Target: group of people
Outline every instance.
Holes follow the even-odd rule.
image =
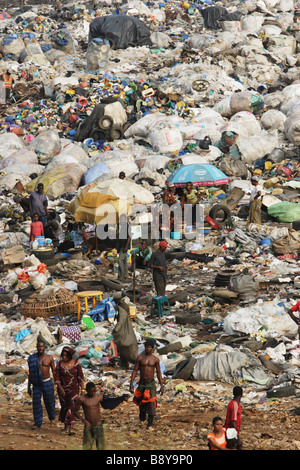
[[[87,450],[92,448],[94,441],[97,441],[97,449],[104,449],[105,445],[102,422],[99,405],[101,404],[103,408],[112,409],[129,398],[129,394],[125,394],[117,398],[110,398],[102,394],[96,395],[97,390],[96,385],[90,382],[86,385],[84,394],[84,386],[85,382],[82,369],[80,363],[74,359],[74,351],[72,347],[64,346],[61,353],[61,358],[55,367],[54,359],[52,355],[46,354],[44,341],[38,341],[37,346],[37,352],[32,354],[28,358],[28,366],[29,370],[28,381],[28,393],[32,398],[33,415],[34,423],[32,429],[40,429],[43,423],[43,412],[42,397],[50,423],[53,424],[56,418],[56,409],[55,386],[56,384],[60,406],[59,421],[64,424],[64,431],[70,435],[74,434],[74,426],[77,419],[84,423],[83,444],[83,449]],[[80,410],[82,406],[85,416],[81,415]]]
[[[42,396],[50,423],[54,423],[56,416],[56,409],[55,386],[56,385],[60,406],[59,421],[64,424],[64,431],[70,435],[74,434],[74,426],[77,419],[84,424],[83,439],[83,450],[91,450],[95,441],[98,450],[105,450],[105,440],[100,405],[105,409],[113,409],[129,399],[130,394],[124,394],[119,397],[110,398],[106,395],[97,393],[97,386],[89,381],[84,389],[85,380],[80,363],[74,359],[74,349],[69,346],[64,346],[61,353],[61,358],[55,367],[53,355],[46,354],[44,341],[37,341],[37,352],[32,354],[28,358],[28,393],[32,398],[34,424],[32,429],[40,429],[43,423],[43,415]],[[154,339],[147,339],[145,343],[145,351],[138,357],[132,373],[130,384],[130,392],[134,394],[133,401],[140,409],[139,418],[142,423],[148,418],[147,429],[152,427],[157,405],[155,374],[156,372],[163,394],[164,388],[159,359],[153,355]],[[138,386],[134,388],[135,380],[138,372],[140,372],[140,380]]]
[[[233,389],[233,399],[228,403],[225,424],[222,418],[218,416],[214,417],[212,423],[213,429],[207,436],[209,450],[242,450],[242,442],[240,437],[241,421],[241,399],[243,395],[243,389],[239,386],[235,386]]]
[[[69,346],[64,346],[61,353],[61,358],[55,367],[53,356],[45,353],[45,344],[42,340],[37,342],[37,352],[30,355],[28,359],[29,374],[28,381],[28,392],[32,399],[34,423],[33,429],[39,429],[43,423],[43,417],[42,396],[50,422],[54,423],[56,416],[56,405],[54,387],[56,385],[61,408],[58,420],[64,424],[64,431],[70,435],[74,434],[74,426],[77,419],[84,424],[82,443],[83,450],[91,450],[95,442],[97,450],[105,450],[106,445],[101,412],[101,408],[113,410],[122,403],[129,400],[131,394],[124,394],[118,397],[109,397],[102,393],[98,393],[96,384],[88,382],[84,388],[85,381],[80,363],[73,358],[74,354],[73,348]],[[156,414],[157,402],[157,395],[156,376],[160,386],[160,395],[164,394],[164,381],[162,376],[159,358],[153,354],[155,343],[154,339],[148,337],[144,344],[144,350],[137,358],[130,379],[130,391],[133,395],[133,403],[139,407],[139,420],[142,425],[147,420],[147,430],[152,430]],[[208,450],[242,450],[242,443],[240,438],[241,420],[241,399],[243,395],[243,388],[236,385],[233,389],[233,398],[228,404],[225,424],[220,416],[213,418],[213,430],[207,435]],[[139,378],[138,385],[135,381],[139,372]],[[53,375],[54,384],[50,374],[51,370]]]
[[[201,218],[200,214],[197,210],[198,205],[203,198],[203,194],[199,188],[194,187],[193,182],[187,182],[183,190],[177,196],[175,186],[173,183],[169,182],[165,191],[164,190],[162,201],[165,206],[170,208],[176,204],[180,204],[184,217],[181,219],[184,220],[190,225],[195,227],[198,221],[200,222]],[[174,214],[170,213],[170,230],[173,231],[174,227]]]

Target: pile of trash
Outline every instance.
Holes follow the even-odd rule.
[[[202,1],[198,3],[172,1],[158,3],[133,0],[123,4],[116,2],[82,2],[76,5],[61,1],[61,8],[30,1],[21,9],[11,7],[0,17],[0,74],[11,73],[13,84],[7,96],[2,93],[0,103],[0,256],[1,355],[2,363],[24,360],[35,350],[37,338],[43,339],[57,361],[65,344],[72,344],[88,380],[110,369],[120,373],[120,388],[128,364],[132,365],[143,350],[145,337],[154,337],[164,378],[249,385],[266,394],[278,386],[294,386],[294,395],[299,395],[300,353],[297,326],[287,312],[298,301],[300,272],[299,148],[300,140],[300,2],[296,0]],[[171,310],[160,318],[151,315],[151,301],[155,294],[150,270],[137,269],[127,283],[118,281],[116,263],[107,254],[112,247],[104,248],[97,229],[106,210],[126,198],[125,208],[136,230],[131,249],[140,245],[139,222],[150,227],[152,206],[161,208],[167,181],[174,181],[179,192],[190,179],[178,175],[197,173],[205,221],[201,237],[188,228],[181,234],[173,230],[166,237],[169,247],[166,253],[168,268],[167,294]],[[65,234],[72,230],[79,240],[41,250],[34,249],[29,240],[31,217],[21,205],[42,182],[50,210],[55,211]],[[255,175],[262,189],[261,223],[249,223],[251,179]],[[103,295],[96,305],[78,305],[78,292],[99,290]],[[50,305],[55,309],[35,317],[29,300]],[[206,173],[209,165],[225,177],[223,182]],[[25,387],[17,374],[13,389],[17,395]],[[86,233],[85,244],[76,228],[79,223]],[[159,240],[148,237],[154,251]],[[68,301],[60,294],[68,291]]]

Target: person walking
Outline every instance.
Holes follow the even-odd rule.
[[[233,399],[229,403],[227,409],[225,424],[225,429],[233,428],[237,431],[238,437],[237,449],[242,450],[242,442],[240,438],[241,420],[241,416],[242,410],[241,405],[241,401],[243,394],[243,389],[239,386],[235,386],[233,389]]]
[[[105,450],[106,445],[101,413],[100,405],[105,409],[113,409],[120,405],[123,402],[128,400],[130,396],[129,394],[123,394],[121,397],[111,398],[105,395],[97,393],[96,385],[92,382],[88,382],[86,386],[86,394],[80,396],[76,403],[74,413],[76,418],[84,424],[83,439],[82,444],[83,450],[91,450],[95,441],[97,450]],[[81,407],[83,410],[84,415],[82,416],[80,412]]]
[[[129,278],[128,267],[127,254],[129,247],[131,239],[130,232],[130,228],[128,223],[126,214],[121,214],[119,220],[119,225],[117,234],[116,247],[118,253],[118,257],[119,271],[118,276],[120,280],[126,280]]]
[[[57,386],[57,390],[61,408],[59,416],[59,421],[65,424],[64,431],[69,433],[69,435],[74,434],[73,429],[76,420],[74,412],[76,401],[84,387],[84,378],[81,364],[73,359],[74,351],[72,347],[66,346],[62,349],[61,358],[56,367],[55,374],[55,382]]]
[[[133,401],[139,408],[139,420],[142,422],[146,421],[148,415],[147,429],[152,428],[157,406],[157,395],[155,377],[155,371],[160,385],[160,394],[164,394],[164,385],[160,368],[160,361],[153,353],[153,351],[155,344],[153,339],[148,338],[145,343],[145,351],[140,355],[138,357],[131,376],[130,387],[130,392],[134,394]],[[134,384],[138,371],[140,374],[140,379],[137,387],[134,391]]]
[[[252,186],[252,188],[250,194],[250,208],[249,212],[248,223],[261,224],[261,212],[262,202],[261,198],[263,194],[263,192],[262,188],[259,184],[259,178],[256,176],[252,176],[251,180]]]
[[[165,295],[167,280],[167,266],[165,252],[168,246],[167,242],[163,241],[159,242],[159,247],[157,251],[153,253],[148,263],[148,267],[152,269],[153,276],[153,280],[157,296]]]
[[[50,374],[51,370],[54,377],[55,369],[53,356],[49,355],[45,353],[45,343],[42,341],[38,341],[37,346],[37,352],[28,357],[29,376],[28,377],[28,393],[32,398],[34,425],[31,429],[39,429],[43,423],[43,418],[42,395],[48,416],[51,423],[55,420],[56,416],[54,386]]]

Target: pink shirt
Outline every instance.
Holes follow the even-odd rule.
[[[31,225],[30,236],[30,240],[32,241],[38,236],[44,235],[43,225],[42,222],[38,221],[36,222],[32,222]]]

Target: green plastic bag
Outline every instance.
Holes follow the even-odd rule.
[[[95,328],[95,326],[94,322],[91,317],[87,316],[83,316],[82,321],[84,324],[87,330],[89,330]]]
[[[296,203],[293,203],[286,201],[273,205],[268,208],[268,214],[273,217],[277,219],[280,222],[293,222],[300,219],[300,204]]]

